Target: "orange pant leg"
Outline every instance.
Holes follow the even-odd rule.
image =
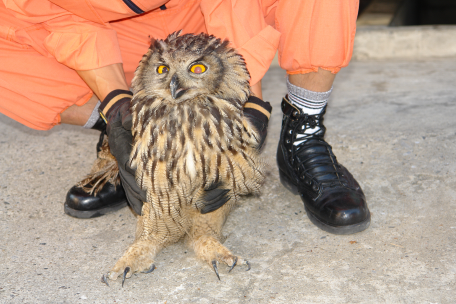
[[[351,58],[356,28],[356,22],[359,0],[344,0],[340,1],[328,0],[303,0],[297,1],[277,0],[263,0],[263,9],[266,21],[277,29],[281,34],[279,45],[279,62],[281,67],[286,70],[288,74],[299,74],[311,72],[321,68],[337,73],[341,68],[347,66]]]
[[[72,105],[82,105],[88,101],[93,94],[80,78],[76,72],[57,62],[54,58],[41,54],[35,49],[26,44],[15,42],[15,30],[27,28],[30,32],[44,30],[39,27],[14,18],[5,8],[2,1],[0,4],[0,112],[21,123],[31,128],[39,130],[47,130],[60,123],[60,113]]]

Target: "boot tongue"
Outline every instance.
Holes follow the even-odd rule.
[[[311,115],[303,114],[297,122],[300,126],[296,129],[297,135],[296,133],[295,143],[299,143],[301,141],[306,141],[314,139],[319,139],[323,140],[326,129],[322,123],[323,119],[320,115]]]

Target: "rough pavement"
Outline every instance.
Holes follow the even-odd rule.
[[[109,269],[133,240],[136,219],[128,208],[100,218],[87,220],[74,219],[63,213],[63,203],[67,190],[88,172],[95,157],[95,146],[98,136],[97,132],[72,126],[58,126],[48,132],[33,131],[0,114],[0,303],[453,303],[456,296],[456,164],[456,58],[421,61],[388,61],[354,62],[338,74],[325,119],[327,138],[340,162],[350,169],[364,189],[372,215],[372,223],[368,230],[354,235],[342,236],[331,235],[315,227],[307,218],[301,200],[290,193],[280,184],[275,163],[275,153],[281,125],[280,101],[286,90],[284,73],[274,66],[264,79],[264,97],[274,105],[270,126],[270,133],[264,155],[269,165],[269,173],[261,196],[244,198],[230,216],[224,228],[228,248],[251,261],[252,269],[247,273],[243,267],[238,267],[228,274],[227,268],[219,267],[221,280],[181,242],[165,249],[156,258],[157,269],[151,274],[136,275],[121,287],[120,281],[113,281],[110,288],[100,282],[100,276]]]

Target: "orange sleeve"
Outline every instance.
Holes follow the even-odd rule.
[[[208,33],[224,39],[228,39],[244,58],[251,76],[250,84],[253,85],[260,81],[268,69],[272,61],[278,47],[280,37],[280,33],[270,26],[265,22],[260,1],[256,0],[248,1],[216,0],[201,0],[201,8],[205,21]]]
[[[79,70],[89,70],[98,68],[115,63],[121,63],[122,59],[116,33],[108,23],[102,24],[93,22],[77,16],[52,3],[47,0],[17,0],[13,1],[3,0],[6,7],[13,13],[16,18],[35,24],[33,27],[17,31],[16,38],[20,42],[37,44],[36,46],[32,45],[40,51],[45,50],[59,62],[72,69]],[[39,33],[40,37],[33,37]]]

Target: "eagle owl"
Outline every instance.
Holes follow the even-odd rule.
[[[218,277],[217,265],[222,262],[232,268],[236,265],[243,264],[250,268],[248,261],[234,254],[221,243],[221,230],[227,216],[239,196],[258,191],[264,177],[264,165],[256,148],[259,142],[258,132],[243,115],[243,106],[250,94],[249,75],[242,57],[224,41],[206,34],[197,35],[173,33],[164,40],[155,40],[140,62],[132,83],[133,97],[131,101],[133,145],[130,157],[132,167],[136,167],[136,181],[147,193],[147,201],[143,202],[142,213],[138,218],[135,241],[102,280],[130,277],[134,272],[151,272],[155,268],[154,258],[162,248],[185,237],[197,256],[212,266]],[[218,189],[222,199],[206,198],[208,192]]]

